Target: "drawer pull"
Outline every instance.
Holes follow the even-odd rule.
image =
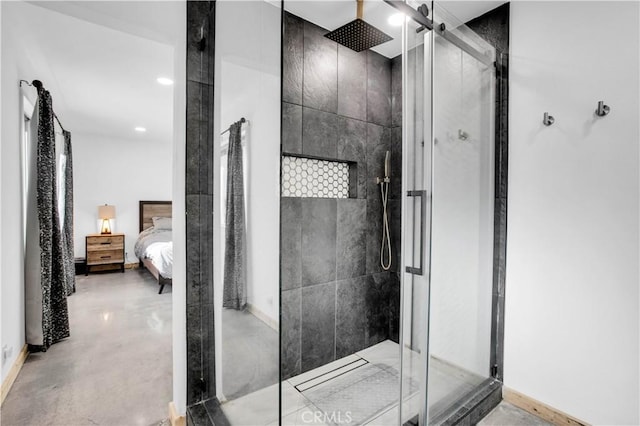
[[[101,259],[109,259],[112,257],[110,256],[101,256]]]
[[[99,244],[104,245],[109,245],[112,243],[110,242],[102,242]]]

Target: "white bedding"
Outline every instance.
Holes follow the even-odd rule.
[[[172,278],[173,249],[172,238],[172,234],[171,230],[162,229],[157,231],[153,226],[141,232],[134,247],[135,255],[140,259],[150,259],[153,264],[159,272],[165,278]]]

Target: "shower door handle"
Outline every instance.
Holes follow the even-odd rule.
[[[423,275],[423,263],[425,235],[426,215],[426,190],[414,190],[407,192],[407,196],[412,197],[420,197],[421,201],[420,206],[420,234],[419,267],[411,266],[406,266],[406,272],[416,275]]]

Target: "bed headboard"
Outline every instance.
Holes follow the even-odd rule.
[[[172,201],[139,201],[139,230],[140,232],[152,226],[153,224],[152,217],[172,217]]]

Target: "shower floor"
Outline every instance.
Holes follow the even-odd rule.
[[[398,385],[400,365],[398,344],[388,340],[356,353],[282,382],[282,425],[334,425],[339,424],[388,426],[398,423]],[[480,377],[432,357],[430,371],[430,410],[437,412],[447,407],[484,380]],[[278,385],[275,384],[221,406],[232,425],[278,425]],[[406,373],[403,378],[405,388],[410,390],[404,404],[403,415],[405,421],[417,413],[419,408],[418,378]],[[419,365],[420,354],[409,350],[405,360],[405,371],[418,373],[418,369],[409,367]]]

